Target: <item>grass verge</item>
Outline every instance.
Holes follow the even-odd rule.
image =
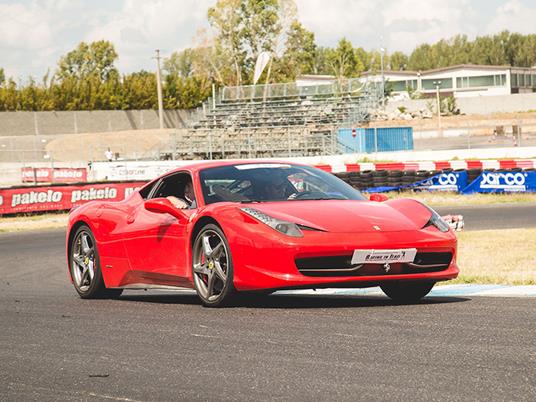
[[[480,206],[496,204],[511,203],[532,203],[536,204],[536,193],[526,193],[484,194],[475,194],[465,195],[452,192],[435,192],[421,191],[417,192],[411,191],[404,191],[402,192],[394,192],[386,193],[390,199],[407,198],[411,198],[416,199],[430,206]]]
[[[462,283],[532,285],[536,285],[536,228],[521,229],[486,230],[462,232],[458,234],[458,264],[460,268],[460,275],[456,280],[447,282],[445,284]]]
[[[0,218],[0,233],[7,232],[13,232],[31,230],[44,230],[49,229],[64,228],[67,226],[68,218],[68,214],[63,212],[59,213],[53,213],[30,215],[31,214],[17,216]]]

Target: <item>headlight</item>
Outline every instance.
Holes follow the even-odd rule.
[[[245,208],[241,208],[241,210],[252,217],[269,226],[279,232],[286,235],[293,237],[303,237],[303,234],[297,225],[294,223],[278,219],[270,216],[256,209],[247,207]]]
[[[436,228],[442,232],[448,232],[450,228],[450,227],[441,217],[436,211],[429,207],[425,205],[430,211],[432,214],[431,218],[429,220],[423,228],[425,228],[431,225],[435,226]]]

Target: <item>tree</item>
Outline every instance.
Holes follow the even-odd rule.
[[[173,52],[170,57],[164,60],[163,67],[164,71],[169,74],[174,75],[185,78],[190,76],[196,73],[195,69],[196,61],[198,57],[199,49],[188,48],[180,52]]]
[[[409,58],[409,69],[418,71],[430,69],[435,67],[432,61],[431,50],[431,46],[427,44],[422,44],[413,50]]]
[[[281,30],[281,26],[279,22],[279,4],[278,0],[242,0],[240,9],[242,22],[240,35],[242,48],[246,56],[245,63],[245,67],[251,72],[260,53],[264,51],[271,53],[275,51],[276,39]]]
[[[336,76],[340,80],[345,77],[347,78],[359,75],[364,70],[364,66],[361,60],[357,57],[350,41],[344,38],[339,41],[337,48],[329,50],[327,54],[327,63],[330,67],[332,74]]]
[[[284,78],[288,81],[293,80],[298,76],[304,74],[313,74],[315,71],[316,47],[314,34],[303,27],[299,21],[294,20],[289,29],[285,46],[285,51],[279,63],[279,68],[280,72],[279,77]]]
[[[100,40],[102,41],[93,42],[89,44],[82,42],[73,50],[61,58],[59,62],[57,75],[59,79],[64,79],[72,77],[80,80],[93,75],[97,76],[102,81],[106,81],[112,78],[117,78],[119,74],[114,65],[114,63],[118,56],[112,43],[108,41]]]
[[[5,73],[3,68],[0,68],[0,86],[2,86],[4,84],[5,80]]]
[[[409,60],[407,55],[402,52],[398,51],[394,51],[389,57],[389,60],[390,70],[395,71],[399,71],[406,70],[408,65]]]
[[[157,83],[155,73],[141,70],[124,76],[122,81],[122,85],[120,91],[120,109],[157,109]]]
[[[229,62],[234,68],[234,80],[227,84],[242,85],[242,71],[245,59],[245,53],[242,49],[242,13],[237,12],[241,7],[241,0],[218,0],[214,7],[209,8],[208,13],[208,19],[211,26],[215,32],[215,38],[213,46],[216,48],[214,52],[219,57]]]

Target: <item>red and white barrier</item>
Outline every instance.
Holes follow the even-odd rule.
[[[129,183],[108,183],[90,184],[47,186],[38,186],[14,188],[0,189],[0,215],[7,214],[43,211],[69,210],[74,206],[80,205],[93,200],[104,200],[117,201],[125,199],[134,191],[146,182],[131,182]]]
[[[536,159],[519,159],[517,160],[462,160],[440,161],[408,162],[373,162],[337,164],[313,164],[318,168],[333,173],[372,170],[440,170],[449,168],[454,170],[458,169],[462,169],[466,170],[471,169],[505,169],[520,168],[525,169],[532,168],[536,168]]]

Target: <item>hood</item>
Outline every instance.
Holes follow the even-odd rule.
[[[254,208],[276,218],[320,229],[328,232],[337,233],[392,231],[407,231],[421,229],[431,217],[431,213],[421,203],[411,200],[395,200],[387,202],[379,202],[348,200],[320,200],[316,201],[290,201],[247,204],[248,207]]]

